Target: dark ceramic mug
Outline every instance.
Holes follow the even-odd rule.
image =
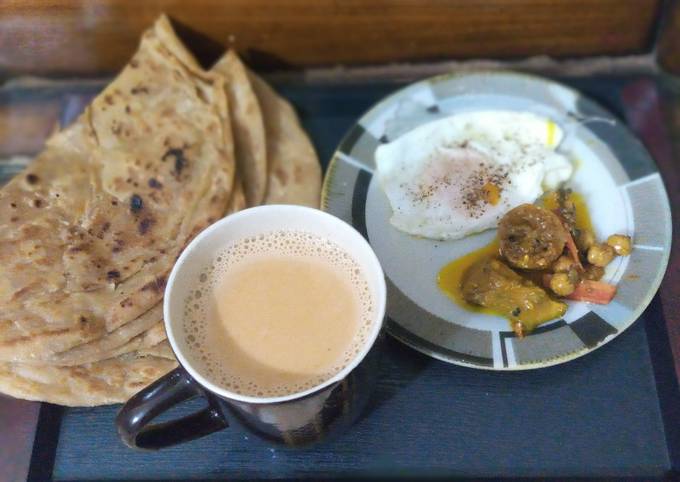
[[[198,235],[180,256],[169,277],[164,297],[164,319],[167,335],[180,366],[131,398],[119,412],[116,422],[120,437],[131,448],[158,449],[198,438],[230,426],[243,429],[272,443],[300,446],[320,441],[330,434],[338,432],[352,423],[364,407],[376,375],[378,351],[374,347],[381,331],[385,308],[386,289],[383,271],[371,247],[357,231],[343,221],[319,210],[297,206],[273,205],[247,209],[220,220]],[[214,384],[190,364],[181,326],[184,299],[201,271],[212,263],[216,253],[227,245],[244,238],[279,230],[301,230],[332,240],[352,256],[364,272],[374,301],[371,331],[365,343],[350,363],[336,375],[309,390],[278,397],[256,397],[239,394]],[[155,418],[172,407],[195,396],[205,397],[207,407],[189,416],[167,422],[152,423]]]

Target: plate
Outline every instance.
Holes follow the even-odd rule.
[[[650,155],[620,119],[577,91],[553,81],[528,75],[506,72],[477,72],[438,76],[412,84],[383,99],[360,118],[342,140],[329,165],[322,192],[322,208],[352,224],[369,240],[384,268],[388,287],[386,332],[417,350],[450,363],[488,370],[518,370],[539,368],[566,362],[586,354],[607,343],[633,324],[652,299],[659,286],[668,262],[672,227],[669,202],[662,180]],[[598,240],[612,233],[631,233],[635,240],[631,256],[617,258],[607,268],[604,280],[618,285],[617,295],[611,303],[603,306],[571,301],[563,318],[544,324],[522,339],[517,338],[505,318],[465,310],[451,301],[436,285],[437,272],[447,263],[490,242],[495,237],[495,229],[454,241],[439,241],[420,238],[400,232],[389,224],[391,208],[374,175],[374,151],[382,143],[388,142],[424,123],[456,113],[484,109],[498,109],[531,112],[551,118],[564,129],[565,137],[558,150],[572,159],[576,169],[568,184],[585,197]]]

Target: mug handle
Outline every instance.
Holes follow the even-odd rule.
[[[198,395],[205,396],[203,389],[198,385],[182,367],[178,367],[136,394],[126,402],[117,415],[116,422],[119,435],[128,447],[154,450],[171,446],[199,438],[228,427],[228,423],[217,408],[217,404],[207,395],[208,407],[190,415],[170,421],[151,424],[152,420],[172,407]]]

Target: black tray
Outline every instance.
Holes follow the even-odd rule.
[[[157,452],[140,452],[127,449],[117,438],[113,422],[118,406],[71,409],[42,404],[28,480],[137,480],[291,478],[324,478],[420,476],[524,477],[612,477],[629,476],[663,478],[679,467],[678,414],[680,395],[658,296],[637,323],[602,349],[564,365],[518,373],[487,372],[450,365],[431,359],[387,338],[383,344],[384,360],[380,380],[368,411],[347,434],[316,447],[296,451],[268,447],[259,440],[227,430],[181,446]],[[325,166],[343,134],[366,109],[401,84],[321,85],[282,84],[275,87],[295,104]],[[641,78],[601,77],[564,81],[590,95],[624,118],[636,107],[621,100],[622,89]],[[74,87],[53,95],[83,99],[99,90],[100,86],[81,89]],[[65,102],[65,118],[74,117],[73,102]],[[193,412],[200,400],[184,405],[178,412]]]

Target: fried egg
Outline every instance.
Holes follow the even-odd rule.
[[[379,146],[375,153],[378,180],[392,207],[391,225],[409,234],[440,240],[455,239],[496,227],[501,217],[507,212],[520,204],[533,202],[547,190],[554,189],[571,176],[573,168],[568,159],[555,150],[563,138],[563,130],[550,119],[529,113],[506,111],[477,111],[457,114],[422,125],[389,143]]]

